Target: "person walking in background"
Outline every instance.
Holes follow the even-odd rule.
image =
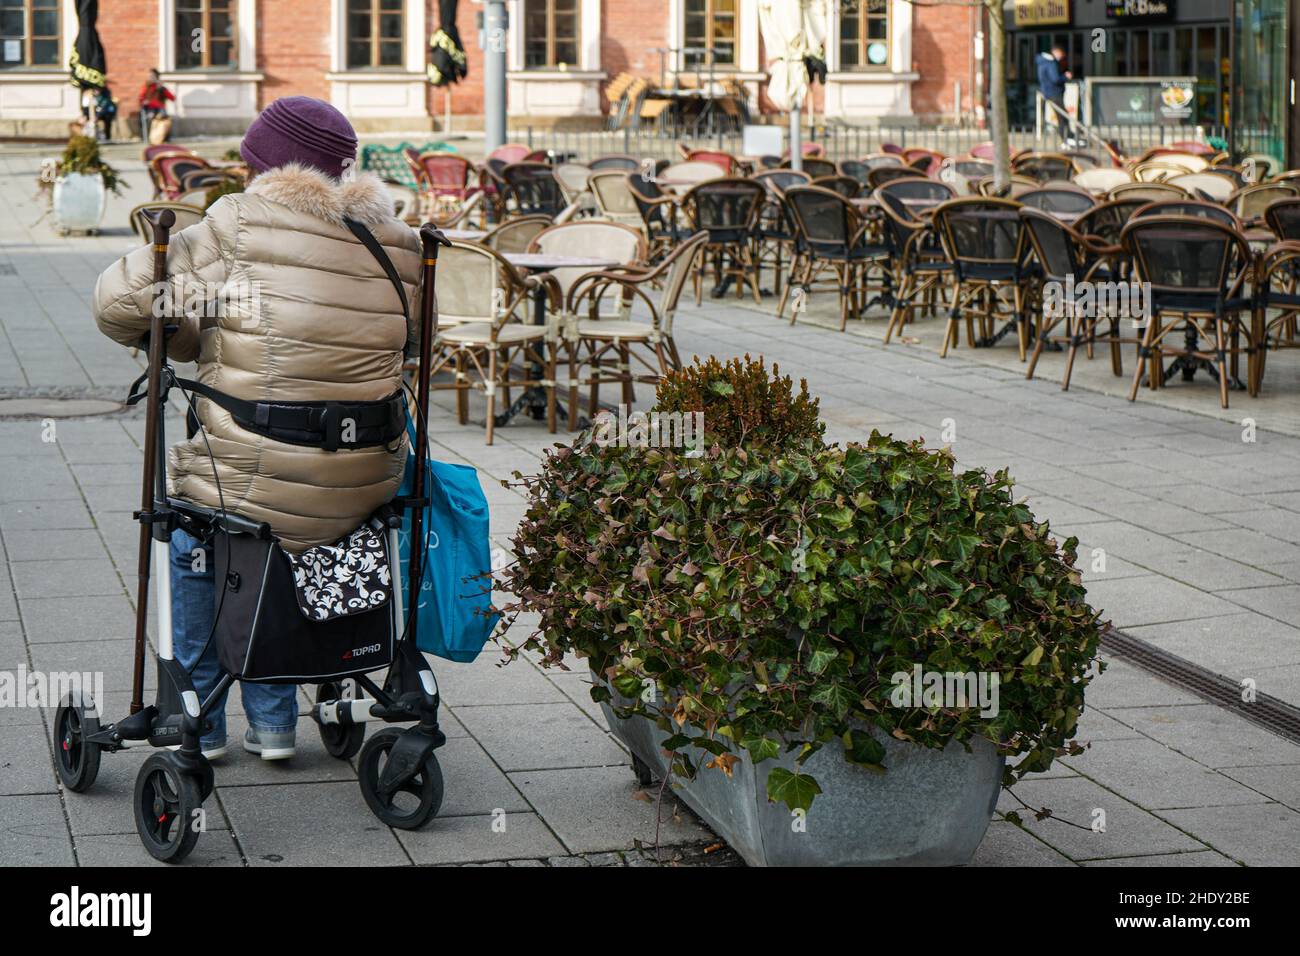
[[[1065,114],[1064,97],[1065,82],[1073,78],[1071,72],[1065,69],[1063,65],[1066,54],[1062,46],[1056,45],[1048,52],[1041,53],[1037,63],[1037,78],[1042,95],[1061,111],[1055,114],[1062,143],[1068,145],[1070,138],[1070,128]]]
[[[102,138],[105,143],[112,140],[112,127],[118,111],[117,101],[112,94],[106,82],[105,84],[96,94],[94,102],[94,112],[96,121],[102,128]]]
[[[158,68],[150,69],[149,79],[142,89],[139,98],[142,140],[146,144],[150,143],[150,126],[155,119],[166,115],[166,103],[175,99],[174,95],[162,84]]]

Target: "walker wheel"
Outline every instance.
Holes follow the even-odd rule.
[[[404,731],[399,728],[384,728],[365,742],[358,763],[359,782],[365,800],[378,819],[387,825],[401,829],[418,829],[439,811],[444,795],[444,783],[441,769],[434,753],[430,752],[423,765],[414,775],[392,793],[380,793],[378,786],[391,749]]]
[[[178,863],[188,856],[197,842],[201,829],[198,813],[202,805],[201,782],[195,775],[181,771],[173,753],[158,753],[146,758],[137,776],[134,795],[134,808],[137,830],[144,847],[154,858],[166,863]]]
[[[320,723],[318,727],[323,744],[330,755],[341,760],[349,760],[361,750],[367,729],[364,723],[346,725]],[[319,685],[316,697],[317,703],[342,699],[342,685],[330,682]]]
[[[102,746],[86,739],[100,730],[97,708],[92,697],[73,691],[65,695],[56,711],[53,728],[53,741],[58,775],[64,787],[73,792],[84,792],[94,785],[100,766]]]

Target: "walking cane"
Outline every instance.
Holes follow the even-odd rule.
[[[416,374],[416,407],[415,472],[412,479],[412,493],[415,503],[411,525],[408,594],[413,609],[417,609],[423,582],[425,489],[426,483],[427,422],[432,342],[438,326],[435,289],[438,247],[452,244],[437,227],[426,222],[420,229],[423,254],[419,355],[419,362]],[[413,643],[417,635],[418,610],[412,610],[408,626],[409,638]]]
[[[148,598],[151,568],[152,540],[155,535],[156,506],[166,500],[165,477],[159,467],[162,441],[160,417],[162,413],[161,380],[166,348],[163,310],[156,297],[163,294],[161,286],[166,280],[167,256],[170,230],[175,225],[175,213],[170,210],[163,210],[155,215],[148,214],[153,234],[155,304],[153,308],[148,339],[148,359],[143,473],[140,512],[137,517],[140,522],[133,682],[130,715],[137,714],[143,706],[144,667],[148,613]],[[157,533],[166,535],[166,529],[159,524]]]

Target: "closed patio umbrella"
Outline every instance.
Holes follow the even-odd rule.
[[[768,61],[768,97],[777,107],[790,112],[790,152],[793,169],[802,169],[802,147],[800,141],[800,109],[809,89],[809,74],[805,58],[823,62],[827,19],[827,0],[760,0],[759,9],[760,27]]]
[[[98,0],[77,0],[78,30],[69,63],[72,84],[82,89],[102,89],[105,85],[106,61],[104,49],[97,32]]]
[[[436,87],[444,87],[445,127],[450,130],[450,86],[465,78],[468,72],[466,56],[456,23],[458,0],[439,0],[439,28],[430,38],[430,58],[427,68],[428,81]]]

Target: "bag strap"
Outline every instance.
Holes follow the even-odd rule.
[[[344,223],[349,229],[366,247],[378,262],[397,291],[401,301],[403,315],[409,320],[409,305],[404,286],[394,264],[382,246],[370,231],[358,221],[350,218],[344,218]]]

